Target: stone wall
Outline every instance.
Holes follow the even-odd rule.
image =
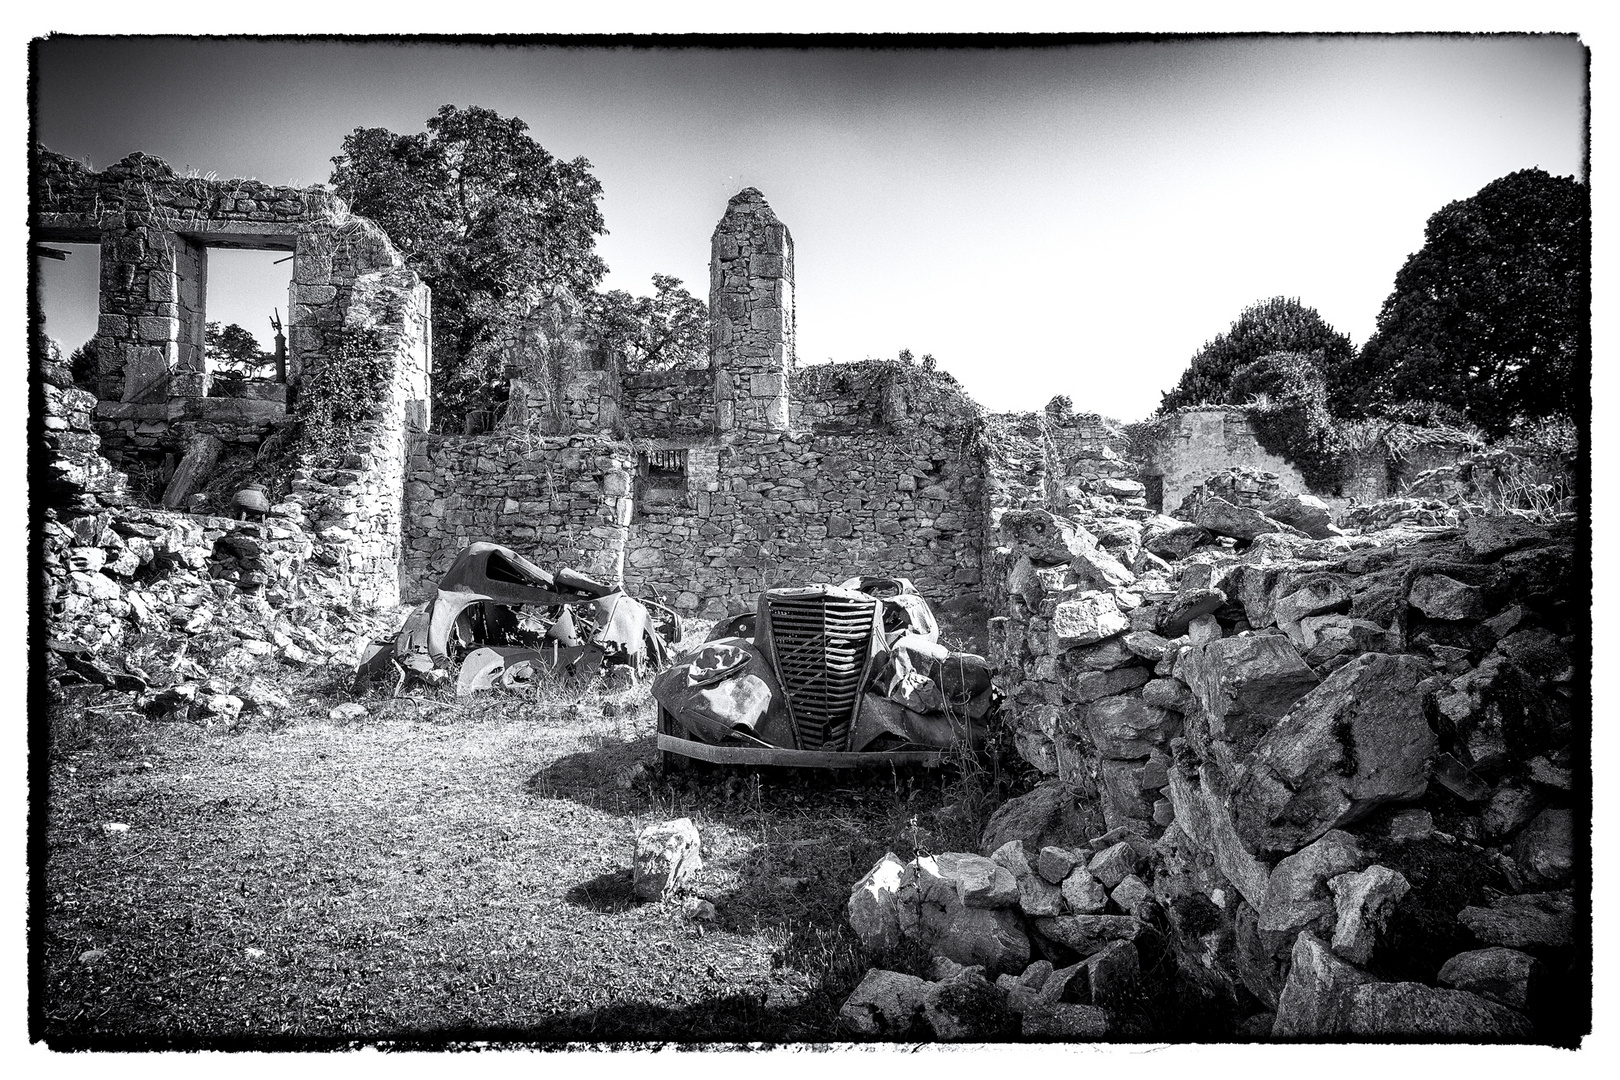
[[[1165,418],[1151,459],[1144,464],[1144,474],[1161,478],[1163,499],[1158,508],[1167,511],[1177,508],[1192,490],[1213,474],[1229,468],[1246,468],[1278,474],[1283,488],[1301,493],[1309,490],[1299,469],[1287,460],[1262,448],[1246,415],[1240,408],[1217,407],[1182,410]],[[1312,492],[1338,510],[1348,501],[1330,492]]]
[[[711,435],[715,428],[714,374],[708,369],[641,373],[623,376],[623,415],[627,429],[649,438],[679,438]]]
[[[1245,410],[1235,407],[1186,408],[1159,420],[1155,439],[1141,466],[1142,477],[1162,490],[1162,501],[1155,504],[1166,511],[1173,510],[1210,475],[1234,468],[1276,473],[1284,490],[1316,495],[1337,513],[1351,506],[1373,503],[1399,493],[1427,471],[1450,469],[1480,449],[1478,441],[1464,432],[1395,425],[1376,435],[1364,449],[1347,455],[1342,483],[1334,490],[1321,491],[1309,488],[1297,465],[1262,448]]]
[[[410,443],[421,439],[429,423],[430,301],[427,287],[410,270],[392,269],[358,275],[352,286],[344,320],[351,331],[367,328],[381,330],[387,382],[372,388],[376,394],[369,418],[353,426],[350,453],[335,467],[295,471],[289,501],[301,507],[301,517],[324,544],[319,558],[332,568],[331,586],[336,597],[367,606],[391,606],[400,602],[400,568],[404,549],[405,473]],[[330,360],[306,355],[312,373]]]
[[[592,435],[524,437],[509,431],[474,437],[431,435],[414,443],[406,488],[406,535],[400,569],[402,595],[411,602],[426,599],[438,578],[465,546],[478,540],[511,546],[549,570],[568,565],[607,582],[621,581],[631,507],[630,495],[635,462],[628,445]]]
[[[343,325],[355,285],[365,274],[404,267],[388,239],[375,224],[350,213],[338,197],[321,188],[272,187],[249,179],[217,180],[179,176],[165,162],[136,152],[99,173],[41,147],[35,163],[33,239],[99,243],[101,253],[96,414],[106,453],[115,465],[134,454],[180,450],[200,425],[258,433],[275,419],[265,405],[212,405],[207,397],[210,378],[203,350],[206,316],[207,250],[212,247],[284,250],[293,253],[288,325],[288,382],[296,386],[301,371],[328,356],[327,330]]]
[[[795,364],[794,250],[791,235],[756,188],[746,188],[731,199],[711,239],[711,368],[714,374],[716,428],[721,432],[760,430],[785,431],[789,426],[789,383]]]
[[[782,585],[841,580],[864,573],[910,577],[921,591],[936,602],[979,591],[983,547],[977,526],[983,495],[979,471],[968,450],[935,433],[839,435],[794,432],[745,440],[713,450],[688,450],[684,490],[666,480],[674,497],[649,497],[655,478],[641,477],[626,559],[626,581],[633,589],[659,593],[680,611],[713,615],[750,609],[762,590]]]

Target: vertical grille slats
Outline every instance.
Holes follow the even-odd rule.
[[[766,596],[765,610],[777,665],[801,749],[845,749],[868,657],[876,601],[871,598],[816,594],[793,596]]]

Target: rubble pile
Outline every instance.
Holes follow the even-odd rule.
[[[882,953],[908,942],[932,957],[933,982],[886,969],[873,969],[840,1011],[843,1024],[852,1035],[887,1038],[922,1037],[951,1040],[1023,1036],[1037,1038],[1105,1037],[1143,1033],[1144,970],[1152,970],[1164,950],[1164,915],[1139,872],[1146,870],[1154,848],[1148,840],[1125,827],[1085,841],[1082,823],[1051,814],[1064,793],[1052,784],[1001,809],[982,840],[987,855],[954,852],[902,861],[887,853],[855,887],[846,909],[849,923],[869,952]],[[971,990],[977,1001],[968,1018],[939,1004]]]
[[[1072,505],[1064,518],[1032,506],[992,511],[997,617],[991,621],[992,659],[1020,754],[1052,779],[1001,811],[1023,824],[1022,850],[992,824],[981,855],[883,862],[855,889],[850,921],[874,950],[898,938],[1018,982],[1029,956],[1086,961],[1104,946],[1160,940],[1173,957],[1177,986],[1235,1037],[1418,1036],[1510,1041],[1549,1037],[1560,1029],[1559,985],[1578,997],[1582,966],[1574,912],[1586,823],[1575,789],[1586,766],[1586,591],[1569,528],[1449,508],[1437,519],[1417,500],[1365,508],[1334,525],[1320,504],[1233,469],[1198,488],[1174,519],[1126,503]],[[1127,873],[1103,875],[1078,838],[1102,835],[1130,854]],[[1099,886],[1091,893],[1053,876],[1070,855]],[[867,1031],[870,1007],[856,1003],[851,1030]],[[1109,1013],[1096,1024],[1115,1032],[1128,1019]],[[1079,1007],[1085,995],[1066,989],[1054,1001]],[[881,915],[886,895],[910,922]]]

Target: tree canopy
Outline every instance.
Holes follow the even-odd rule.
[[[584,157],[563,162],[530,138],[526,123],[485,108],[444,106],[426,122],[426,132],[402,135],[382,128],[357,128],[344,140],[342,152],[333,158],[332,185],[355,211],[375,221],[432,289],[435,356],[434,411],[442,423],[456,424],[469,412],[493,405],[505,389],[500,351],[521,318],[545,291],[562,288],[583,299],[596,289],[607,269],[595,249],[597,237],[607,232],[599,206],[603,188]]]
[[[1338,382],[1339,372],[1354,358],[1354,348],[1349,338],[1326,323],[1315,309],[1303,306],[1297,298],[1276,297],[1246,307],[1226,332],[1207,342],[1192,358],[1177,385],[1162,395],[1159,412],[1165,413],[1183,406],[1204,403],[1242,403],[1250,391],[1240,392],[1234,385],[1234,376],[1241,369],[1270,354],[1287,353],[1308,355],[1326,384],[1330,399]]]
[[[222,366],[225,371],[239,375],[251,374],[274,359],[273,355],[263,351],[256,337],[249,331],[235,323],[227,324],[222,329],[218,322],[207,322],[205,332],[205,354],[216,367]]]
[[[1406,260],[1350,375],[1358,390],[1351,399],[1351,412],[1395,411],[1429,402],[1450,402],[1487,433],[1502,434],[1520,420],[1579,417],[1587,413],[1591,356],[1590,209],[1588,188],[1575,180],[1528,168],[1493,181],[1472,197],[1448,204],[1428,219],[1423,248]]]
[[[609,345],[620,355],[626,372],[645,372],[707,367],[709,356],[709,315],[706,305],[687,291],[680,279],[655,272],[652,277],[655,294],[649,297],[634,297],[621,289],[597,294],[586,300],[587,315]]]

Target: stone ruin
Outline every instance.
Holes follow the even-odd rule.
[[[1220,1036],[1554,1038],[1586,971],[1579,920],[1587,845],[1589,578],[1569,530],[1411,499],[1332,507],[1253,449],[1228,410],[1180,413],[1173,438],[1139,461],[1120,427],[1057,398],[1041,412],[984,415],[951,379],[912,363],[797,364],[792,235],[755,189],[734,196],[711,239],[711,362],[708,369],[628,375],[560,297],[539,305],[511,341],[512,395],[495,430],[472,436],[428,432],[429,294],[380,232],[324,192],[184,178],[138,154],[98,174],[46,152],[36,188],[35,239],[101,242],[102,290],[96,393],[75,387],[52,345],[39,346],[44,591],[53,665],[204,722],[276,700],[254,662],[349,664],[401,599],[419,599],[468,542],[494,540],[551,565],[572,565],[705,618],[748,610],[764,588],[869,573],[910,577],[937,605],[984,609],[1007,731],[1045,783],[996,814],[978,852],[886,860],[855,888],[850,921],[877,957],[904,940],[936,956],[930,979],[877,968],[845,1007],[850,1031],[868,1036],[965,1038],[988,1031],[950,1001],[1033,1038],[1141,1035],[1140,1003],[1172,990]],[[211,439],[253,445],[280,426],[301,382],[327,362],[332,330],[357,325],[381,330],[393,374],[359,428],[358,449],[332,468],[296,471],[262,522],[132,506],[119,470],[153,453],[185,460]],[[231,244],[280,248],[295,256],[286,390],[250,400],[210,399],[200,345],[207,247]],[[238,678],[160,690],[95,658],[131,630],[190,637]]]

